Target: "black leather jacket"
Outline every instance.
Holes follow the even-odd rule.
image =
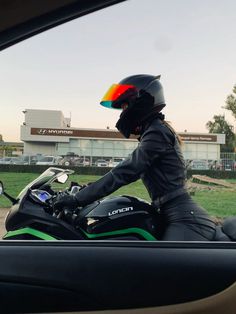
[[[133,152],[131,156],[122,162],[97,181],[91,184],[76,194],[76,198],[80,206],[84,206],[105,196],[110,194],[122,186],[126,185],[141,178],[148,191],[151,198],[154,203],[160,200],[164,201],[186,192],[184,188],[185,182],[185,174],[186,174],[184,161],[176,135],[157,117],[152,122],[147,124],[140,138],[140,142],[138,146]]]

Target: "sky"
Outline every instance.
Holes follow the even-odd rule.
[[[161,82],[163,86],[167,105],[163,111],[166,117],[178,132],[208,132],[205,125],[216,114],[225,114],[226,120],[235,125],[232,115],[222,107],[236,82],[236,0],[129,0],[124,2],[80,18],[35,36],[0,52],[0,106],[1,110],[0,121],[0,133],[5,141],[20,141],[20,126],[24,121],[23,109],[40,109],[61,110],[65,117],[71,117],[71,127],[104,129],[108,126],[113,130],[119,117],[119,111],[108,109],[98,104],[111,84],[116,83],[128,76],[135,74],[144,74],[161,75]]]

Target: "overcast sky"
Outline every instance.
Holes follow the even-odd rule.
[[[99,102],[110,85],[118,82],[126,76],[143,73],[156,75],[161,74],[161,81],[164,88],[167,105],[164,111],[166,117],[179,132],[186,130],[190,132],[208,132],[204,125],[216,114],[225,114],[229,122],[236,124],[230,114],[222,109],[227,95],[231,93],[236,80],[236,0],[130,0],[125,2],[67,23],[29,39],[0,52],[0,102],[1,106],[0,125],[0,133],[5,141],[20,141],[20,126],[24,121],[23,109],[44,109],[61,110],[66,117],[72,116],[72,126],[80,128],[114,128],[120,112],[100,107]]]

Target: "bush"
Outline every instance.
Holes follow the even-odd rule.
[[[32,173],[41,173],[50,167],[51,166],[31,165],[0,165],[0,172],[9,172]],[[222,179],[236,179],[236,171],[206,170],[188,170],[187,173],[187,178],[189,178],[194,174],[202,175],[206,175],[213,178]],[[54,167],[65,169],[70,169],[75,171],[75,174],[88,175],[96,175],[101,176],[105,174],[112,169],[108,167],[83,167],[75,166],[77,167],[67,166],[69,167],[63,166],[56,166]]]
[[[88,175],[98,175],[100,176],[105,174],[112,168],[104,167],[83,167],[75,166],[77,167],[69,166],[63,166],[57,165],[53,166],[35,165],[0,165],[0,172],[5,172],[34,173],[41,173],[43,172],[50,167],[54,167],[64,169],[70,169],[75,171],[75,174]]]

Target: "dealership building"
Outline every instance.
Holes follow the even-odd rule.
[[[66,118],[61,111],[51,110],[45,110],[27,109],[23,112],[25,116],[25,120],[21,126],[21,139],[24,144],[24,154],[65,155],[69,153],[73,153],[82,157],[90,158],[91,161],[98,158],[109,159],[117,157],[122,158],[129,156],[139,143],[136,138],[125,139],[117,130],[105,129],[86,129],[71,127],[71,118]],[[220,160],[220,145],[225,143],[225,134],[192,133],[184,132],[179,134],[183,141],[183,150],[184,158],[192,160],[195,159]]]

